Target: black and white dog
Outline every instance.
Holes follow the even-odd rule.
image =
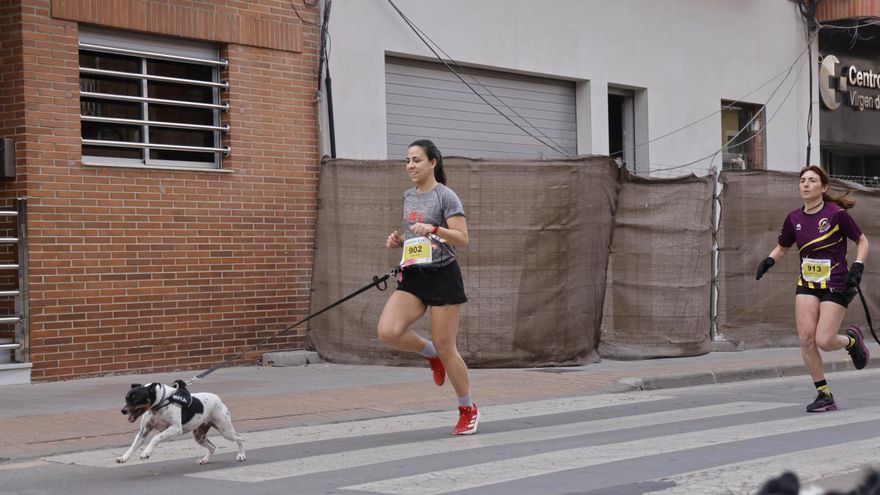
[[[161,431],[152,438],[140,456],[141,460],[150,458],[157,443],[180,434],[192,432],[196,442],[208,451],[197,463],[206,465],[217,447],[206,437],[210,427],[216,428],[224,438],[236,442],[238,450],[236,462],[246,461],[241,435],[236,432],[232,424],[229,410],[217,395],[210,393],[198,393],[190,394],[182,380],[176,380],[173,387],[155,382],[144,385],[134,384],[125,396],[125,405],[120,412],[128,416],[128,421],[132,423],[141,417],[140,428],[130,448],[121,456],[116,459],[116,463],[125,463],[142,444],[153,429]]]

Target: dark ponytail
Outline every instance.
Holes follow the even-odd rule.
[[[417,140],[410,144],[409,147],[417,146],[424,150],[428,160],[436,160],[436,164],[434,170],[434,176],[438,183],[446,185],[446,177],[443,168],[443,160],[441,152],[432,141],[425,139]]]

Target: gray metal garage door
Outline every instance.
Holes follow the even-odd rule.
[[[445,156],[452,156],[535,159],[577,154],[575,89],[572,82],[467,68],[467,73],[475,77],[485,88],[474,82],[470,76],[460,72],[464,78],[491,103],[518,124],[547,144],[531,136],[506,119],[474,93],[442,64],[394,58],[386,58],[386,100],[388,153],[390,159],[405,157],[408,144],[417,139],[426,138],[433,140]]]

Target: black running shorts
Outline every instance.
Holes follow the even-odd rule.
[[[831,301],[846,308],[853,300],[857,293],[856,288],[844,289],[813,289],[802,286],[796,286],[796,294],[809,295],[819,298],[821,302]]]
[[[440,267],[421,267],[417,265],[404,268],[402,272],[402,279],[399,279],[397,290],[401,290],[412,294],[419,298],[423,303],[429,306],[455,305],[467,302],[460,267],[455,259],[451,263]]]

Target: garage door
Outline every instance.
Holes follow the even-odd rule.
[[[445,156],[462,156],[476,158],[514,158],[529,159],[576,155],[576,122],[575,89],[573,82],[466,68],[467,74],[459,72],[475,89],[497,108],[529,133],[517,127],[475,94],[442,64],[394,58],[386,58],[386,99],[388,152],[391,159],[405,157],[407,145],[417,139],[427,138],[434,141]]]

